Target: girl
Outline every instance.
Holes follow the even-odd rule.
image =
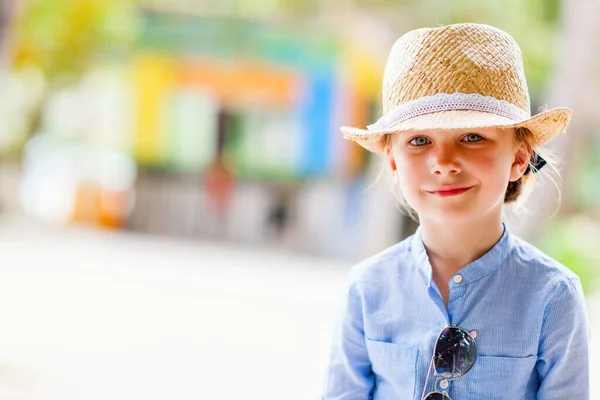
[[[417,215],[420,225],[415,235],[352,268],[340,316],[336,324],[324,386],[323,400],[494,399],[589,399],[588,346],[588,327],[580,280],[571,271],[512,234],[502,220],[504,204],[514,202],[533,181],[533,176],[549,159],[543,160],[540,147],[564,131],[572,114],[570,109],[556,108],[531,117],[529,99],[520,49],[511,36],[493,27],[474,24],[461,24],[410,31],[395,42],[388,59],[382,83],[384,116],[366,130],[342,126],[344,136],[385,157],[402,203]]]

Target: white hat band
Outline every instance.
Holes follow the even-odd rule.
[[[441,93],[433,96],[422,97],[416,100],[406,102],[393,108],[390,112],[382,117],[372,125],[367,126],[368,130],[373,131],[388,130],[393,128],[400,123],[414,117],[425,114],[444,111],[463,110],[486,112],[495,114],[519,122],[530,118],[530,114],[516,106],[504,100],[500,100],[490,96],[485,96],[475,93],[455,93],[449,94],[445,93]]]

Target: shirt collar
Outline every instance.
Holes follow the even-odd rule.
[[[505,261],[512,251],[514,239],[508,227],[503,222],[503,234],[498,242],[483,256],[464,267],[455,274],[462,276],[462,284],[467,284],[483,277],[497,270]],[[422,233],[421,228],[419,226],[412,239],[411,251],[413,259],[415,260],[418,267],[425,275],[429,282],[432,277],[432,269],[429,260],[422,238]]]

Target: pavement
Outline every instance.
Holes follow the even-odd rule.
[[[211,399],[305,400],[318,398],[334,315],[350,265],[346,262],[299,256],[271,250],[78,227],[61,228],[38,224],[27,219],[0,216],[0,383],[0,399],[40,400]],[[594,361],[597,351],[600,302],[595,297],[587,299],[592,330],[592,377],[600,364]],[[592,382],[592,399],[600,398],[599,386]]]

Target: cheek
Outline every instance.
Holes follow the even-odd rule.
[[[491,155],[487,155],[483,154],[472,158],[472,167],[474,172],[478,174],[484,175],[488,175],[493,174],[498,171],[500,163],[500,159]]]
[[[430,174],[424,163],[413,156],[405,156],[397,159],[397,167],[396,182],[399,186],[405,198],[410,201],[410,199],[420,192],[422,184],[428,180]]]
[[[505,155],[489,154],[483,153],[471,160],[470,169],[480,182],[485,186],[492,187],[496,187],[500,190],[504,190],[509,181],[511,164],[510,157]]]
[[[405,172],[410,171],[416,173],[422,173],[426,168],[425,156],[421,154],[416,154],[409,152],[396,151],[395,155],[395,159],[398,169],[398,173],[401,173],[405,175],[411,175],[413,174],[408,174]]]

